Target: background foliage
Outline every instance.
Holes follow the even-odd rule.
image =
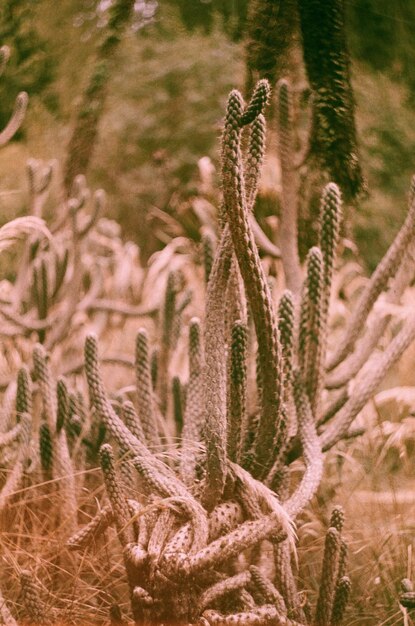
[[[245,0],[227,2],[174,0],[159,4],[152,0],[136,3],[135,20],[117,55],[117,70],[113,76],[89,177],[91,184],[103,186],[109,193],[111,214],[118,218],[129,235],[133,234],[146,257],[160,244],[150,229],[149,210],[156,208],[175,214],[194,196],[198,159],[205,154],[218,164],[217,141],[225,98],[230,88],[244,85],[244,41],[247,5]],[[353,59],[353,79],[357,102],[357,119],[363,166],[368,182],[369,193],[349,216],[349,228],[353,231],[368,266],[372,269],[394,234],[394,225],[402,218],[405,208],[401,202],[411,174],[411,156],[414,152],[412,99],[415,86],[415,59],[410,37],[415,18],[415,9],[410,3],[367,0],[347,2],[348,33]],[[81,94],[91,73],[96,49],[103,36],[109,2],[90,0],[62,0],[57,13],[51,0],[26,1],[6,0],[0,10],[0,40],[12,46],[12,62],[3,79],[0,96],[0,122],[7,117],[18,89],[30,92],[31,102],[25,128],[25,145],[14,142],[1,155],[3,178],[12,192],[1,197],[1,211],[11,217],[25,212],[25,196],[13,192],[28,154],[38,158],[57,158],[62,161]]]

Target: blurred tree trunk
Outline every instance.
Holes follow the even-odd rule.
[[[253,85],[259,78],[267,78],[273,87],[282,76],[290,76],[292,81],[298,78],[298,65],[295,61],[295,48],[299,41],[299,21],[297,0],[253,0],[250,5],[248,16],[246,40],[246,94],[251,93]]]
[[[294,105],[294,123],[298,146],[298,132],[304,134],[298,115],[301,105],[301,95],[308,92],[304,88],[307,79],[312,94],[310,116],[312,122],[307,140],[308,147],[305,160],[297,171],[300,178],[298,186],[299,196],[297,203],[300,254],[303,259],[307,251],[316,241],[315,227],[319,212],[319,201],[322,188],[330,179],[340,186],[346,203],[355,200],[364,188],[364,181],[360,164],[355,122],[354,99],[350,76],[350,58],[346,38],[344,0],[253,0],[248,17],[246,52],[246,90],[249,94],[257,78],[267,78],[273,87],[281,77],[287,78],[293,89]]]
[[[327,172],[331,180],[337,183],[347,199],[354,199],[362,190],[364,185],[358,152],[354,110],[355,106],[350,76],[350,57],[346,41],[344,0],[298,0],[303,46],[303,54],[308,80],[313,93],[313,123],[310,141],[310,158],[315,159],[322,170]]]
[[[123,35],[133,13],[135,0],[115,0],[110,9],[109,20],[105,38],[98,48],[95,65],[87,86],[83,94],[72,135],[68,144],[66,161],[64,168],[64,183],[66,194],[70,191],[74,179],[77,175],[86,173],[92,156],[98,133],[98,127],[106,99],[108,83],[115,63],[114,57]]]

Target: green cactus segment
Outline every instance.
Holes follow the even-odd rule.
[[[331,514],[330,521],[330,527],[334,527],[340,534],[342,530],[344,525],[345,519],[345,514],[343,508],[339,506],[336,506],[333,510]]]
[[[105,486],[112,508],[115,522],[120,542],[123,546],[130,542],[134,539],[132,526],[128,523],[130,519],[130,514],[126,498],[122,488],[120,479],[117,475],[115,468],[115,462],[111,446],[105,443],[101,448],[100,453],[101,466],[104,477]]]
[[[313,415],[317,417],[323,382],[323,371],[324,365],[323,360],[326,337],[326,328],[322,316],[324,312],[324,265],[322,253],[318,247],[312,247],[307,257],[307,274],[302,297],[300,323],[299,352],[299,358],[303,380],[305,384]]]
[[[259,114],[254,120],[250,127],[250,131],[245,170],[246,199],[248,210],[252,212],[257,192],[262,166],[265,154],[266,142],[266,123],[263,115]]]
[[[325,546],[322,569],[322,573],[320,591],[317,604],[315,622],[322,626],[331,626],[331,618],[338,574],[340,549],[341,542],[339,532],[333,527],[328,529],[326,537]]]
[[[231,460],[235,461],[241,456],[242,444],[247,424],[247,416],[246,403],[247,391],[246,387],[247,381],[247,353],[248,331],[247,326],[238,320],[233,326],[232,330],[231,347],[231,357],[230,394],[228,414],[228,455]]]
[[[59,432],[64,426],[68,425],[70,408],[70,402],[69,393],[64,379],[60,378],[57,384],[57,412],[56,431]]]
[[[124,422],[132,434],[144,445],[146,445],[146,440],[141,422],[138,415],[132,402],[128,401],[124,401],[122,405],[122,414]]]
[[[289,498],[284,505],[288,513],[294,518],[298,515],[301,510],[307,505],[316,492],[321,481],[323,469],[323,458],[320,441],[316,431],[315,421],[312,413],[310,403],[300,373],[297,369],[294,375],[294,396],[298,419],[299,434],[303,450],[303,455],[306,466],[305,472],[296,490]]]
[[[136,339],[135,364],[138,414],[144,433],[146,441],[149,447],[160,445],[160,440],[156,425],[150,364],[147,332],[143,329],[139,329]]]
[[[229,97],[222,143],[223,169],[223,186],[224,208],[227,218],[234,248],[250,305],[258,341],[258,350],[260,357],[261,379],[263,384],[261,413],[254,450],[253,474],[258,477],[265,475],[270,468],[272,447],[268,443],[275,440],[281,418],[283,378],[281,351],[269,287],[263,270],[248,218],[248,211],[246,205],[242,158],[240,144],[240,127],[242,99],[238,92],[232,91]]]
[[[24,610],[28,619],[29,619],[32,624],[41,625],[48,624],[50,621],[47,616],[47,606],[41,598],[38,586],[35,582],[33,574],[27,570],[23,570],[20,574],[21,593]]]
[[[240,126],[244,126],[252,123],[258,116],[262,114],[269,100],[270,94],[270,85],[267,79],[261,79],[256,85],[250,102],[244,110],[240,119]]]
[[[91,400],[94,407],[107,429],[122,448],[129,451],[134,455],[139,455],[149,467],[156,477],[160,475],[169,486],[170,492],[179,495],[186,495],[190,500],[194,500],[182,483],[176,478],[174,474],[166,465],[150,454],[149,450],[134,436],[116,414],[111,405],[106,395],[99,368],[98,361],[98,347],[95,335],[89,335],[86,340],[85,345],[85,368]]]
[[[323,255],[325,267],[325,285],[328,290],[331,285],[334,270],[335,256],[336,250],[339,240],[341,219],[342,215],[342,202],[340,190],[335,183],[329,183],[324,189],[322,194],[319,227],[319,246]],[[329,299],[330,293],[325,297]]]
[[[202,437],[206,447],[206,475],[204,501],[206,507],[209,511],[217,504],[222,495],[226,479],[227,451],[226,380],[226,362],[224,358],[226,342],[225,307],[225,300],[223,296],[226,291],[231,264],[232,252],[229,230],[225,227],[216,255],[208,287],[206,311],[204,344],[205,348],[205,359],[203,387],[204,391],[204,424]]]
[[[196,444],[200,441],[203,422],[203,374],[202,370],[203,366],[203,356],[201,338],[200,320],[197,318],[192,318],[190,322],[189,331],[189,375],[186,398],[186,405],[184,417],[183,436],[183,440]]]
[[[333,604],[333,608],[330,626],[340,626],[344,621],[344,615],[346,607],[348,603],[351,591],[351,582],[349,576],[343,576],[339,581],[337,586]]]
[[[204,232],[201,239],[202,245],[202,250],[203,260],[204,274],[206,286],[208,284],[213,264],[214,256],[214,242],[213,238],[210,233]]]
[[[169,273],[166,285],[163,305],[162,308],[162,334],[159,360],[158,379],[158,392],[160,400],[161,411],[164,414],[166,410],[169,386],[169,374],[168,367],[171,354],[177,340],[178,334],[178,330],[177,325],[179,316],[177,310],[178,305],[177,300],[179,289],[179,285],[182,278],[179,272],[173,271]]]
[[[39,447],[41,466],[43,471],[47,476],[51,472],[53,464],[53,443],[51,434],[47,423],[40,424],[39,433]]]
[[[201,337],[200,320],[195,317],[190,320],[188,348],[189,366],[189,376],[187,386],[185,407],[182,434],[182,445],[180,471],[185,483],[191,485],[195,479],[196,460],[198,447],[202,439],[203,422],[205,417],[204,413],[203,358],[203,353],[201,341]]]
[[[22,414],[31,414],[32,410],[32,384],[29,372],[26,367],[19,368],[17,379],[16,402],[16,409],[17,421],[19,421]]]
[[[174,376],[172,380],[172,386],[173,408],[173,412],[175,427],[176,436],[180,438],[182,431],[183,427],[184,415],[184,394],[181,381],[178,376]]]
[[[39,386],[43,404],[44,411],[49,428],[52,433],[56,431],[57,404],[56,395],[54,392],[54,385],[48,361],[46,352],[40,344],[37,344],[33,351],[34,374]]]

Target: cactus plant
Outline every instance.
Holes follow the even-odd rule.
[[[31,347],[33,367],[20,367],[16,384],[9,385],[5,398],[0,443],[3,476],[0,494],[0,511],[36,528],[52,528],[62,554],[55,554],[56,579],[64,572],[73,576],[74,584],[100,586],[109,562],[122,582],[95,602],[109,610],[112,622],[121,620],[127,594],[135,624],[172,622],[197,625],[254,624],[306,625],[310,620],[299,589],[296,571],[296,523],[301,531],[301,515],[318,490],[323,474],[324,452],[349,435],[355,417],[371,397],[385,373],[415,337],[415,317],[408,317],[370,373],[357,369],[353,396],[340,384],[340,395],[332,390],[332,380],[346,357],[362,350],[357,340],[379,294],[406,286],[398,270],[399,259],[408,259],[412,243],[407,224],[363,293],[358,318],[347,330],[338,355],[330,344],[330,304],[341,213],[341,192],[332,182],[322,192],[319,245],[310,250],[305,270],[297,265],[298,292],[274,293],[256,243],[252,215],[265,142],[265,108],[270,95],[267,81],[259,81],[248,105],[237,90],[230,93],[222,137],[222,200],[216,250],[205,237],[205,317],[185,316],[185,308],[191,308],[184,272],[168,267],[157,314],[151,313],[151,325],[137,328],[134,358],[106,358],[129,369],[121,387],[104,374],[99,349],[104,342],[88,327],[82,363],[68,368],[64,378],[54,355],[66,354],[61,345],[79,303],[72,292],[66,298],[61,287],[74,289],[84,275],[84,259],[96,250],[88,238],[96,235],[102,196],[95,197],[95,210],[89,218],[82,212],[89,195],[83,178],[78,177],[55,234],[70,235],[69,257],[58,255],[53,247],[31,240],[24,253],[25,268],[31,268],[29,284],[19,275],[17,303],[38,316],[29,318],[15,309],[12,301],[0,309],[17,328],[37,333],[38,343]],[[341,508],[334,508],[327,533],[314,624],[331,625],[343,622],[351,584],[346,572],[347,547],[343,536],[344,516]],[[42,560],[32,554],[32,531],[19,537],[19,549],[33,561],[29,571],[20,571],[24,613],[35,622],[44,623],[51,619],[35,582]],[[93,286],[83,294],[81,310],[92,309],[134,317],[138,308],[101,299]],[[51,614],[61,622],[91,617],[65,595]],[[12,624],[13,591],[2,586],[7,602],[0,607],[3,622]],[[303,473],[291,486],[291,464],[301,458]],[[185,343],[188,368],[179,368],[176,358]],[[58,303],[70,306],[60,321],[53,310]],[[45,494],[54,505],[53,515],[41,505]],[[43,182],[33,182],[33,195],[44,193]],[[70,558],[69,552],[87,554],[88,558]],[[32,491],[42,495],[37,503],[29,499]],[[413,198],[408,219],[412,220]]]

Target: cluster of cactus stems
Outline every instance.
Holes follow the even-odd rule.
[[[13,394],[15,389],[14,374],[17,366],[27,361],[35,341],[41,343],[51,355],[52,361],[61,363],[60,374],[82,370],[82,330],[88,326],[100,335],[106,331],[111,318],[122,320],[144,317],[149,318],[156,316],[158,304],[147,307],[141,303],[141,295],[145,285],[147,269],[140,265],[138,247],[131,242],[123,243],[119,225],[104,218],[106,199],[103,190],[91,192],[83,175],[76,176],[69,192],[65,192],[56,162],[45,163],[30,158],[27,163],[28,199],[28,216],[12,221],[10,225],[20,222],[23,233],[29,234],[20,252],[13,281],[2,281],[0,297],[1,336],[3,341],[0,369],[0,388]],[[28,99],[23,91],[17,98],[14,112],[7,126],[0,134],[0,147],[8,142],[19,127],[23,119]],[[132,361],[119,354],[106,355],[107,361],[132,367]],[[6,46],[0,49],[1,70],[5,65],[9,54]],[[183,311],[190,302],[191,294],[187,290],[187,296],[179,303]],[[48,217],[48,230],[45,222]]]
[[[90,318],[96,312],[115,313],[123,317],[139,316],[153,313],[138,306],[133,306],[119,299],[123,295],[121,283],[126,282],[120,275],[123,263],[129,265],[124,268],[127,277],[127,286],[131,278],[127,275],[133,271],[134,257],[128,258],[130,251],[120,240],[118,229],[102,217],[105,206],[105,193],[101,190],[96,191],[92,197],[83,176],[77,176],[74,182],[71,197],[57,208],[55,219],[50,225],[51,238],[42,241],[35,234],[26,242],[13,285],[1,299],[0,314],[3,319],[1,335],[11,341],[20,338],[35,336],[49,350],[66,341],[73,341],[82,315]],[[27,164],[29,185],[30,214],[38,218],[43,217],[53,175],[53,164],[44,165],[31,158]],[[116,287],[117,280],[119,294]]]
[[[78,178],[63,219],[76,245],[72,255],[30,241],[23,257],[26,277],[19,274],[16,282],[28,313],[16,312],[13,302],[1,304],[0,312],[19,328],[39,332],[30,369],[24,365],[4,394],[0,436],[0,453],[4,477],[0,491],[0,514],[26,506],[27,487],[53,491],[57,509],[47,514],[64,535],[68,551],[60,564],[62,571],[76,570],[81,580],[85,554],[91,560],[112,526],[120,546],[110,558],[122,558],[132,617],[139,624],[319,626],[336,626],[342,623],[351,587],[346,571],[347,548],[342,535],[344,516],[340,507],[334,508],[326,536],[319,592],[314,613],[297,586],[295,524],[315,494],[322,480],[324,453],[342,439],[354,436],[353,422],[391,366],[415,337],[415,316],[409,316],[380,356],[374,350],[389,321],[385,319],[365,332],[367,317],[378,314],[372,308],[381,293],[394,302],[413,278],[414,181],[408,216],[393,244],[364,288],[336,350],[330,350],[329,325],[330,300],[341,216],[341,194],[335,183],[329,183],[322,192],[318,245],[310,249],[304,270],[298,262],[295,212],[289,190],[285,189],[287,241],[282,245],[283,265],[294,288],[279,295],[278,307],[255,242],[252,215],[265,147],[265,108],[269,98],[269,85],[264,79],[258,83],[248,105],[236,90],[229,96],[222,138],[222,200],[216,249],[210,236],[203,237],[206,289],[204,320],[193,317],[187,327],[188,376],[172,371],[174,353],[183,338],[189,294],[182,273],[171,270],[156,323],[156,342],[143,327],[137,331],[134,362],[135,382],[109,393],[102,373],[97,335],[86,335],[83,365],[55,379],[48,353],[66,330],[78,305],[77,301],[61,319],[55,319],[50,295],[81,285],[84,237],[94,228],[102,198],[96,198],[94,215],[83,223],[80,212],[85,200],[83,180]],[[64,620],[37,581],[36,570],[19,569],[21,593],[16,599],[3,584],[0,612],[2,623],[15,625],[13,606],[20,618],[39,624]],[[96,484],[86,470],[100,464],[105,488],[104,500],[86,525],[79,501],[81,490],[95,490]],[[283,154],[290,154],[292,140],[288,108],[289,86],[280,84],[280,146]],[[50,172],[30,168],[34,213],[39,215]],[[292,482],[290,465],[298,459],[303,465],[302,477]],[[292,164],[283,164],[283,185],[289,184]],[[118,606],[111,606],[111,621],[120,621]],[[93,304],[99,297],[88,292],[84,298]],[[83,368],[87,391],[78,373]],[[372,367],[361,370],[370,356]]]

